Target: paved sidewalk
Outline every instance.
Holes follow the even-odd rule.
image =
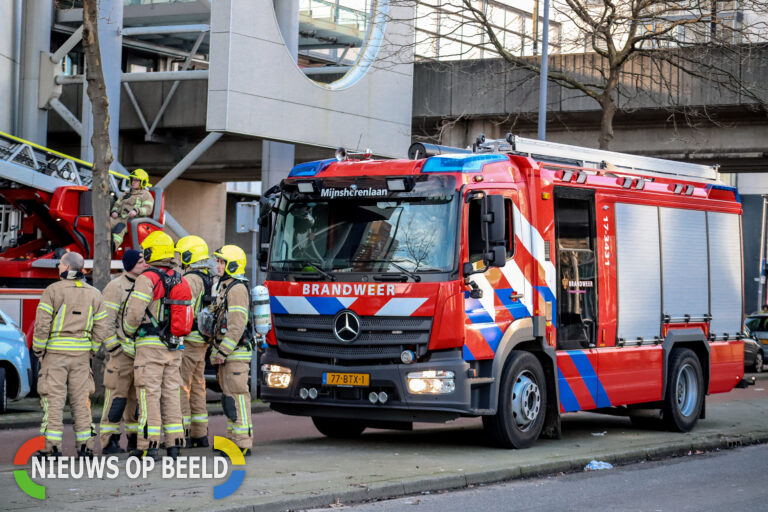
[[[240,488],[228,498],[214,501],[212,487],[224,480],[161,480],[159,467],[147,480],[128,480],[122,467],[119,479],[90,480],[50,479],[37,482],[46,485],[48,498],[43,503],[26,496],[13,481],[13,466],[0,466],[0,510],[40,509],[61,511],[114,510],[141,510],[154,511],[199,510],[263,511],[301,509],[448,489],[537,475],[580,470],[593,459],[616,464],[676,455],[694,455],[700,451],[726,448],[768,441],[768,398],[760,398],[707,404],[707,420],[702,420],[693,432],[683,434],[639,429],[631,426],[628,419],[587,413],[567,414],[563,421],[563,438],[559,440],[541,440],[528,450],[505,450],[489,447],[478,420],[462,420],[450,425],[409,432],[369,430],[359,439],[342,441],[318,437],[268,443],[256,443],[254,456],[247,459],[245,480]],[[211,451],[186,450],[184,455],[207,454]],[[259,418],[257,414],[254,423],[258,438]]]
[[[43,413],[38,398],[26,398],[21,400],[9,403],[9,413],[0,415],[0,435],[2,434],[2,430],[39,427],[43,417]],[[207,404],[208,416],[224,414],[219,400],[211,401],[209,397]],[[92,414],[93,422],[98,425],[102,414],[103,405],[100,403],[92,404]],[[253,413],[263,412],[269,410],[268,405],[258,400],[252,400],[252,409]],[[69,425],[73,424],[68,404],[64,410],[64,424]]]

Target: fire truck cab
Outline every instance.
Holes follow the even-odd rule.
[[[509,135],[503,140],[487,141],[481,135],[471,151],[414,143],[408,160],[334,159],[298,165],[263,204],[261,262],[270,296],[273,323],[260,364],[261,396],[276,412],[310,416],[322,434],[343,437],[358,435],[367,427],[408,429],[414,421],[444,422],[462,416],[481,416],[487,432],[502,447],[528,448],[541,435],[558,437],[562,413],[586,410],[628,415],[636,422],[658,421],[677,431],[689,431],[705,413],[705,394],[731,391],[743,378],[741,206],[736,190],[719,182],[717,168],[537,141]]]

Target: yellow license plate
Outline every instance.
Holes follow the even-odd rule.
[[[323,374],[323,384],[331,386],[351,386],[365,387],[369,386],[369,374],[349,373],[340,373],[328,372]]]

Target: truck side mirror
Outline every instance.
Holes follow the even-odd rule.
[[[260,199],[260,204],[258,221],[259,229],[259,243],[260,249],[258,253],[258,261],[260,270],[267,271],[267,266],[272,230],[272,221],[273,217],[272,212],[274,194],[279,191],[279,188],[273,187]]]
[[[485,264],[489,267],[504,267],[506,263],[506,251],[504,245],[491,246],[489,251],[485,255]]]
[[[490,246],[505,245],[505,212],[504,197],[500,195],[490,195],[485,198],[487,202],[488,241]]]

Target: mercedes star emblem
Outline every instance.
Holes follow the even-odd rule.
[[[356,340],[360,333],[360,319],[355,313],[349,310],[343,310],[337,314],[334,320],[334,334],[339,341],[346,342],[352,342]]]

